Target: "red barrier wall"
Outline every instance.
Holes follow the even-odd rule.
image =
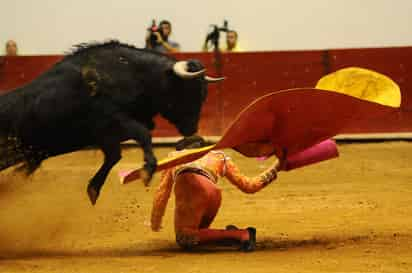
[[[394,47],[390,48],[342,49],[332,50],[300,51],[255,52],[224,54],[219,57],[211,53],[180,53],[174,55],[179,59],[196,58],[203,62],[208,70],[208,74],[215,76],[222,74],[228,78],[222,83],[210,86],[208,99],[203,109],[200,127],[200,134],[207,136],[221,135],[223,131],[243,108],[255,99],[267,93],[284,89],[299,87],[313,87],[323,75],[341,68],[351,66],[358,66],[375,70],[387,75],[400,85],[402,93],[402,111],[387,117],[383,120],[371,120],[360,126],[357,130],[344,133],[408,132],[412,130],[412,74],[412,47]],[[0,92],[5,92],[28,82],[32,80],[64,56],[32,56],[6,57],[0,58]],[[154,136],[177,136],[177,131],[169,123],[161,118],[156,118],[157,127],[154,132]],[[221,65],[216,72],[216,59],[220,60]]]

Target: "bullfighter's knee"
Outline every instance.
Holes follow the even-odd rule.
[[[199,239],[194,232],[189,232],[180,231],[176,232],[176,242],[182,249],[186,250],[190,250],[199,245]]]

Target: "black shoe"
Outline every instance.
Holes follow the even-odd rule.
[[[256,229],[252,227],[248,227],[247,230],[249,233],[249,240],[241,242],[241,250],[245,252],[250,252],[255,250],[256,246]]]
[[[237,226],[233,225],[227,225],[225,229],[228,230],[239,230],[239,228]]]

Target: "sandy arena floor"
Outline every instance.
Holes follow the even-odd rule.
[[[256,195],[245,195],[223,180],[219,183],[224,190],[222,207],[213,227],[223,227],[228,224],[257,227],[258,250],[250,254],[226,249],[205,249],[192,253],[181,252],[174,243],[173,222],[173,201],[169,205],[162,232],[158,233],[151,232],[148,225],[153,192],[158,183],[157,175],[150,189],[144,188],[139,182],[123,186],[118,183],[117,170],[133,168],[137,162],[141,162],[141,152],[137,149],[124,150],[124,158],[111,173],[98,203],[94,208],[89,204],[85,192],[87,182],[99,165],[102,157],[98,151],[83,151],[48,160],[32,178],[26,179],[4,171],[0,176],[0,272],[74,272],[78,273],[167,272],[294,272],[412,272],[412,143],[402,142],[389,142],[373,144],[354,144],[340,145],[340,158],[294,171],[280,174],[277,182]],[[259,162],[254,159],[246,159],[230,151],[245,173],[252,175],[263,169],[269,162]],[[171,149],[157,148],[156,153],[162,158]]]

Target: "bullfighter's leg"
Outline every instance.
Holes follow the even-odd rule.
[[[210,229],[209,227],[216,215],[220,207],[221,201],[221,192],[209,179],[201,175],[190,173],[182,173],[177,178],[175,186],[176,203],[175,212],[175,223],[176,241],[179,246],[184,249],[189,250],[196,246],[213,243],[218,245],[236,242],[241,244],[241,248],[245,251],[253,251],[255,244],[255,231],[253,228],[243,229],[230,229],[226,230]]]
[[[121,158],[121,150],[119,141],[116,139],[111,139],[105,141],[101,146],[101,150],[103,151],[104,157],[104,162],[103,164],[89,183],[87,190],[88,195],[90,200],[94,206],[96,202],[100,193],[100,191],[106,179],[108,174],[112,168]]]
[[[255,250],[256,230],[250,227],[246,229],[232,229],[228,230],[218,229],[195,229],[187,228],[180,230],[176,231],[176,242],[181,248],[186,250],[190,250],[197,246],[202,245],[212,244],[219,245],[232,245],[239,242],[241,251],[249,252]]]

